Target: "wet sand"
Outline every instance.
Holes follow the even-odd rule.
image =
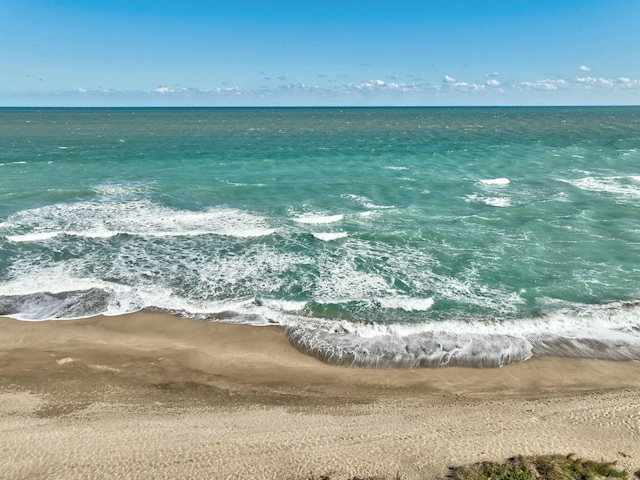
[[[433,478],[446,475],[448,467],[487,459],[502,460],[515,454],[563,453],[613,461],[633,472],[640,468],[640,362],[615,362],[545,357],[498,369],[448,368],[444,369],[376,370],[329,366],[292,348],[280,328],[210,323],[148,312],[70,321],[22,322],[0,317],[0,478],[285,478],[300,479],[329,475],[333,478],[399,474],[403,478]]]

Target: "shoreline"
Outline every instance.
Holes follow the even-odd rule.
[[[541,357],[499,368],[386,369],[378,370],[328,365],[291,347],[282,328],[206,322],[145,311],[121,316],[29,322],[0,317],[0,446],[7,454],[0,462],[0,478],[87,478],[307,478],[331,473],[332,478],[373,475],[433,478],[447,474],[447,467],[519,454],[569,453],[612,461],[634,472],[640,465],[640,363],[551,357]]]

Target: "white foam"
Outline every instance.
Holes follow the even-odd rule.
[[[228,185],[231,186],[243,187],[247,186],[256,187],[263,187],[267,185],[263,183],[252,184],[244,183],[232,182],[228,180],[224,180],[223,182]]]
[[[640,197],[640,185],[637,184],[640,182],[640,176],[633,175],[629,176],[587,177],[575,180],[561,180],[581,189],[584,190],[611,194],[620,198],[633,199]]]
[[[390,170],[400,171],[404,170],[408,170],[408,167],[402,166],[386,166],[385,169]]]
[[[316,319],[301,319],[287,326],[287,331],[293,343],[304,351],[312,353],[329,362],[381,367],[405,367],[454,365],[497,366],[525,360],[535,354],[542,355],[546,354],[622,360],[640,360],[640,302],[625,303],[617,302],[609,305],[593,306],[584,305],[556,311],[552,314],[523,319],[452,319],[444,321],[428,321],[416,324],[386,324],[355,323],[342,320],[333,322]]]
[[[155,204],[146,200],[133,201],[85,202],[70,204],[60,204],[22,211],[10,216],[6,223],[10,231],[30,231],[6,236],[11,241],[20,242],[45,240],[63,234],[93,238],[105,238],[120,234],[154,237],[217,235],[245,238],[271,235],[277,230],[269,226],[266,219],[242,210],[220,207],[198,212],[177,210]]]
[[[102,257],[103,251],[99,249],[81,257],[69,259],[62,263],[53,263],[46,256],[25,258],[15,261],[7,272],[7,281],[0,283],[0,296],[20,296],[38,294],[42,292],[58,293],[87,291],[94,289],[110,292],[113,299],[106,307],[103,299],[93,307],[87,304],[88,316],[99,313],[114,315],[151,307],[208,318],[209,315],[229,311],[238,313],[243,323],[262,324],[280,322],[284,311],[303,308],[303,304],[285,303],[256,306],[252,292],[277,295],[283,288],[284,282],[282,272],[290,272],[294,265],[309,260],[293,253],[281,254],[275,251],[273,246],[258,243],[247,246],[240,255],[219,254],[214,248],[205,256],[189,247],[176,243],[141,244],[133,239],[124,243],[121,250],[115,252],[107,265]],[[54,299],[46,309],[32,308],[12,316],[36,321],[48,318],[63,318],[65,314],[56,314],[55,307],[58,301]],[[168,280],[175,275],[183,276],[190,287],[185,291]],[[165,248],[175,252],[175,256],[169,256]],[[233,300],[229,300],[229,292],[233,292]]]
[[[87,290],[91,288],[103,286],[108,287],[106,283],[97,281],[75,278],[69,274],[69,269],[68,265],[59,264],[42,268],[35,265],[25,260],[24,262],[16,262],[13,267],[14,270],[18,270],[22,273],[19,277],[0,283],[0,295],[6,296],[27,295],[42,292],[59,293],[73,291]]]
[[[306,307],[307,303],[306,301],[298,301],[278,299],[274,299],[260,298],[258,303],[273,309],[278,310],[285,312],[298,312],[302,311]]]
[[[141,285],[133,287],[92,278],[76,278],[72,276],[74,268],[67,265],[58,265],[42,269],[35,268],[17,280],[0,284],[0,296],[20,296],[39,295],[45,292],[55,295],[69,293],[68,301],[52,299],[48,301],[39,300],[27,305],[23,310],[7,315],[20,320],[35,321],[51,319],[61,320],[94,316],[99,314],[107,316],[119,315],[134,312],[144,308],[153,308],[175,312],[183,312],[189,316],[206,316],[223,312],[255,313],[254,303],[251,299],[225,300],[198,300],[181,296],[171,289],[160,285]],[[61,315],[59,309],[82,301],[83,292],[89,292],[96,289],[104,292],[109,299],[100,310],[93,309],[71,315]],[[264,317],[244,322],[260,325],[269,323]],[[266,307],[264,311],[271,311]],[[277,313],[270,317],[277,317]],[[275,321],[271,318],[271,325]],[[89,303],[89,307],[95,306]]]
[[[396,280],[401,280],[413,293],[412,297],[423,298],[440,298],[456,304],[476,306],[500,314],[512,314],[518,311],[524,301],[518,294],[498,288],[490,288],[479,277],[478,272],[472,269],[450,276],[435,273],[434,268],[440,263],[427,252],[407,246],[395,246],[391,255],[387,245],[369,241],[356,237],[348,237],[342,241],[339,252],[331,250],[322,250],[316,253],[313,258],[303,256],[296,261],[303,263],[314,265],[317,272],[311,277],[300,279],[304,288],[316,302],[324,304],[339,304],[355,302],[374,310],[380,305],[375,304],[375,299],[403,296],[394,285]]]
[[[246,246],[239,252],[232,254],[219,253],[218,249],[213,248],[204,256],[201,252],[175,245],[180,254],[174,263],[165,256],[159,256],[143,247],[135,251],[127,250],[112,267],[118,275],[128,277],[133,274],[136,278],[140,277],[140,267],[135,267],[132,273],[131,263],[146,265],[151,269],[158,271],[170,271],[175,268],[180,276],[185,276],[183,282],[189,285],[187,289],[175,291],[170,282],[165,282],[163,277],[152,277],[148,287],[140,294],[146,304],[168,309],[199,313],[218,312],[221,308],[253,314],[256,307],[253,301],[257,292],[261,298],[279,298],[283,290],[289,285],[286,274],[294,269],[301,263],[309,263],[309,258],[292,252],[281,253],[273,246],[257,242]],[[303,286],[307,287],[304,277],[296,280]],[[238,303],[230,303],[230,298],[237,299]],[[167,291],[161,291],[164,284]]]
[[[22,242],[34,242],[46,240],[54,238],[62,232],[36,232],[34,233],[19,235],[9,235],[5,238],[9,241],[17,243]]]
[[[532,356],[532,346],[527,340],[496,335],[484,337],[471,334],[461,335],[445,332],[415,334],[406,336],[364,337],[340,331],[330,332],[299,327],[288,327],[286,331],[292,344],[301,350],[318,357],[329,363],[382,368],[412,368],[424,366],[441,367],[449,365],[495,367],[526,360]]]
[[[383,272],[364,271],[358,267],[358,260],[375,262],[379,261],[379,256],[367,249],[368,245],[364,241],[347,239],[339,255],[334,255],[326,251],[319,252],[314,260],[318,273],[311,286],[311,294],[316,302],[330,304],[339,303],[368,301],[371,299],[395,295],[395,291],[385,278]]]
[[[93,231],[78,232],[72,231],[66,232],[66,235],[82,237],[89,238],[109,238],[118,235],[118,232],[107,230],[95,230]]]
[[[366,208],[375,209],[390,209],[395,208],[394,206],[384,205],[378,205],[374,204],[371,200],[366,197],[353,194],[342,194],[340,198],[347,198],[352,200],[358,204]]]
[[[431,321],[412,324],[396,324],[382,325],[360,324],[344,325],[345,330],[369,337],[373,335],[390,335],[405,336],[418,333],[444,331],[462,335],[466,334],[489,335],[495,334],[526,338],[546,334],[553,334],[557,336],[591,338],[604,340],[623,337],[634,338],[640,343],[640,303],[628,304],[621,302],[615,302],[611,304],[596,306],[580,305],[570,308],[560,309],[546,315],[517,319],[485,319],[481,321],[472,319],[451,319],[437,322]]]
[[[251,297],[228,300],[215,298],[215,290],[225,284],[236,286],[247,283],[246,291],[282,292],[278,273],[287,270],[293,265],[305,261],[305,257],[276,255],[270,246],[258,244],[251,247],[246,257],[213,258],[204,264],[186,264],[185,268],[198,268],[199,291],[190,291],[187,298],[169,287],[151,283],[131,287],[97,279],[77,277],[76,269],[85,259],[44,268],[33,266],[30,258],[15,266],[21,273],[20,279],[0,284],[0,295],[21,295],[40,292],[74,292],[98,288],[110,293],[107,299],[97,295],[98,306],[106,305],[101,312],[87,310],[94,314],[121,314],[147,307],[154,307],[206,318],[215,313],[236,312],[224,320],[262,325],[275,323],[296,329],[296,344],[317,350],[324,357],[347,358],[351,355],[359,355],[358,364],[376,366],[410,366],[455,364],[497,366],[528,358],[532,351],[632,359],[640,347],[640,303],[630,304],[619,303],[603,306],[571,305],[558,309],[557,303],[549,303],[550,314],[532,318],[454,319],[403,324],[375,324],[304,317],[295,313],[305,310],[306,302],[267,297],[258,301]],[[409,312],[428,311],[434,303],[433,297],[416,298],[399,296],[385,277],[407,270],[409,264],[428,265],[429,259],[422,253],[399,249],[391,264],[381,264],[380,275],[359,271],[353,262],[354,258],[367,262],[379,259],[380,254],[375,245],[368,250],[357,241],[350,240],[351,244],[339,258],[321,255],[317,263],[320,274],[317,285],[310,289],[312,298],[334,303],[365,300],[376,295],[372,308],[400,309]],[[509,295],[474,284],[472,273],[450,278],[433,274],[426,268],[414,272],[407,280],[437,292],[435,297],[489,308],[495,312],[513,313],[513,305],[524,302],[515,294]],[[54,299],[45,305],[37,304],[15,317],[25,319],[42,319],[43,314],[60,319],[54,308],[60,303],[68,312],[83,312],[72,308],[73,295],[67,302]],[[135,253],[119,260],[126,265],[132,257],[145,266],[147,260]],[[619,352],[597,353],[602,344],[611,346]],[[563,342],[571,347],[562,347]]]
[[[323,241],[330,241],[338,239],[347,237],[349,233],[345,232],[327,232],[323,233],[313,233],[312,235],[316,238]]]
[[[23,262],[25,265],[15,265],[21,272],[20,277],[0,284],[0,296],[14,296],[35,295],[45,292],[56,295],[71,292],[86,292],[96,289],[106,292],[110,298],[102,310],[89,311],[85,315],[78,313],[68,317],[55,315],[54,305],[42,305],[37,302],[30,310],[23,311],[11,316],[22,320],[44,320],[49,318],[66,319],[100,314],[109,315],[117,315],[136,311],[154,304],[144,303],[139,294],[139,290],[128,286],[95,278],[77,276],[78,267],[71,262],[63,264],[56,264],[44,267],[33,265],[29,262]]]
[[[510,198],[500,197],[486,197],[475,194],[467,195],[465,199],[468,203],[483,203],[486,205],[496,207],[510,207],[512,204]]]
[[[295,222],[305,224],[326,224],[335,223],[343,220],[345,215],[339,214],[332,215],[312,214],[306,214],[297,217],[293,219]]]
[[[377,300],[382,308],[393,309],[400,309],[408,312],[425,311],[429,310],[432,306],[434,302],[433,298],[423,298],[401,297],[390,297],[386,298],[381,298]]]
[[[363,339],[384,336],[406,337],[411,335],[428,333],[438,336],[442,332],[462,338],[473,336],[504,336],[523,339],[535,343],[538,339],[552,337],[590,339],[640,345],[640,304],[628,304],[619,303],[602,306],[578,305],[561,309],[544,316],[519,319],[451,319],[443,321],[427,321],[410,324],[376,324],[307,318],[286,314],[304,310],[307,302],[273,298],[262,298],[257,302],[252,298],[229,300],[209,300],[183,297],[170,288],[154,285],[131,287],[89,278],[74,278],[69,266],[58,265],[43,269],[35,268],[19,280],[0,284],[0,295],[22,295],[40,292],[64,292],[85,291],[96,287],[111,293],[107,308],[99,313],[113,315],[135,311],[149,306],[173,311],[183,311],[190,315],[206,315],[229,311],[252,316],[240,318],[243,323],[259,324],[276,323],[287,326],[300,326],[334,332],[347,332]],[[342,296],[342,301],[359,298],[376,290],[386,290],[381,279],[365,275],[356,278],[358,272],[351,272],[344,278],[333,276],[329,280],[344,280],[342,286],[338,285],[331,293]],[[400,309],[410,312],[429,310],[435,301],[431,298],[393,297],[390,292],[377,298],[376,302],[381,308]],[[242,282],[244,278],[254,278],[268,259],[253,255],[258,264],[242,277],[227,278],[226,270],[237,270],[237,265],[217,263],[200,273],[206,278],[212,271],[220,275],[210,279],[211,286],[226,281]],[[37,304],[35,310],[23,312],[15,317],[30,320],[44,319],[40,315],[48,310]],[[474,293],[468,291],[462,295],[472,302]],[[257,283],[253,288],[259,290],[268,286]],[[272,263],[268,268],[280,271],[279,266]],[[469,290],[470,286],[461,284],[460,288]],[[341,290],[351,285],[351,291]],[[454,297],[461,294],[453,291]],[[328,303],[337,303],[335,298]]]
[[[502,186],[509,185],[511,181],[507,178],[496,178],[492,179],[483,179],[479,182],[485,185],[498,185]]]
[[[54,283],[53,288],[30,292],[26,291],[30,288],[36,290],[32,284],[14,293],[13,307],[17,310],[7,312],[9,316],[20,320],[37,321],[51,319],[61,320],[90,317],[97,315],[118,315],[138,311],[144,307],[140,298],[134,290],[118,285],[106,285],[104,289],[93,286],[86,288],[68,288],[70,282],[60,279],[57,289]],[[4,296],[6,290],[15,289],[16,285],[0,285],[0,295]],[[93,282],[84,280],[82,284],[100,283],[104,286],[105,282]],[[36,283],[41,284],[46,283],[40,280]],[[61,287],[66,284],[67,288]],[[75,282],[80,283],[77,278]]]
[[[492,197],[487,198],[483,199],[483,201],[486,205],[498,207],[509,207],[512,205],[510,199],[506,198]]]
[[[153,185],[148,183],[136,182],[137,183],[117,184],[105,184],[94,186],[93,190],[100,195],[106,200],[121,199],[125,198],[130,199],[138,199],[141,194],[148,193]]]

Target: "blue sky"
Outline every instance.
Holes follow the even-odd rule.
[[[640,0],[467,0],[305,1],[91,0],[0,0],[0,105],[98,105],[212,105],[533,105],[640,104]]]

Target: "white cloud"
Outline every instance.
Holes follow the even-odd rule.
[[[620,77],[615,80],[615,84],[620,86],[621,87],[626,89],[629,88],[640,88],[640,80],[636,80],[625,77]]]
[[[488,74],[485,74],[485,76],[490,77],[496,77],[501,75],[500,72],[495,71]]]
[[[318,90],[328,94],[337,93],[349,95],[366,93],[399,94],[414,92],[420,92],[426,85],[415,83],[409,83],[387,82],[377,79],[367,81],[361,82],[357,84],[345,84],[335,87],[322,88],[316,87]]]
[[[561,79],[559,80],[546,79],[544,80],[538,80],[533,82],[527,81],[522,82],[519,84],[527,89],[542,90],[554,91],[560,89],[565,88],[569,85],[567,81]]]
[[[576,77],[575,80],[576,83],[586,86],[599,86],[610,87],[614,86],[614,82],[612,80],[603,78],[585,77]]]
[[[567,80],[562,79],[558,80],[547,79],[543,80],[520,82],[520,86],[525,90],[554,91],[560,91],[577,93],[587,91],[591,94],[599,93],[608,95],[636,89],[640,90],[640,80],[633,79],[625,77],[619,77],[614,79],[599,77],[583,76],[580,76]]]
[[[216,94],[221,95],[240,95],[248,92],[249,91],[238,87],[227,87],[205,88],[183,87],[177,88],[173,88],[165,86],[158,86],[158,87],[145,93],[153,95],[191,96],[206,95],[212,95]],[[114,93],[123,94],[138,94],[142,92],[130,92],[114,91]]]
[[[165,94],[169,93],[173,93],[175,91],[165,86],[159,86],[153,90],[154,93]]]
[[[316,92],[321,89],[317,86],[313,86],[302,83],[293,83],[286,85],[280,85],[279,89],[288,91],[293,92]]]
[[[369,80],[371,81],[362,82],[355,87],[363,89],[367,90],[370,90],[378,88],[382,88],[386,85],[384,81],[382,80]]]
[[[236,86],[205,88],[189,88],[160,86],[146,93],[147,95],[196,96],[222,96],[249,97],[258,95],[265,98],[286,94],[303,94],[322,96],[340,95],[341,97],[350,95],[377,94],[394,95],[413,94],[428,98],[435,93],[446,94],[483,92],[495,94],[524,93],[528,91],[551,92],[575,92],[588,90],[593,92],[626,91],[633,89],[640,89],[640,80],[623,77],[611,79],[601,77],[579,76],[569,79],[545,79],[519,82],[514,84],[501,82],[494,78],[488,78],[485,83],[460,82],[449,76],[445,76],[441,85],[419,82],[409,83],[377,79],[373,79],[356,83],[347,83],[333,86],[327,85],[320,86],[301,83],[284,84],[273,87],[264,86],[253,89]],[[111,93],[123,95],[134,94],[142,94],[146,92],[126,92],[113,90]],[[79,89],[75,92],[86,94],[96,93],[95,90]],[[106,89],[100,93],[109,93]]]
[[[591,71],[591,68],[587,66],[583,65],[579,67],[578,66],[578,70],[586,72]]]
[[[457,82],[450,85],[454,88],[461,91],[476,91],[481,89],[485,87],[484,86],[473,83],[461,82]]]
[[[241,95],[248,92],[246,90],[236,86],[234,87],[217,87],[212,90],[200,90],[201,93],[207,93],[212,92],[217,94],[230,95]]]
[[[276,85],[261,85],[253,87],[226,85],[202,87],[184,87],[167,82],[149,90],[120,90],[98,87],[92,89],[78,88],[74,90],[42,92],[33,98],[47,98],[54,104],[58,98],[65,102],[107,104],[192,105],[359,105],[366,105],[493,104],[552,104],[560,102],[598,104],[636,104],[640,94],[640,79],[625,77],[608,78],[577,74],[574,78],[528,80],[517,82],[507,79],[498,79],[486,74],[483,81],[479,83],[457,81],[453,77],[445,76],[443,81],[431,83],[424,80],[401,82],[395,75],[353,83],[325,83],[319,84],[291,83]]]

